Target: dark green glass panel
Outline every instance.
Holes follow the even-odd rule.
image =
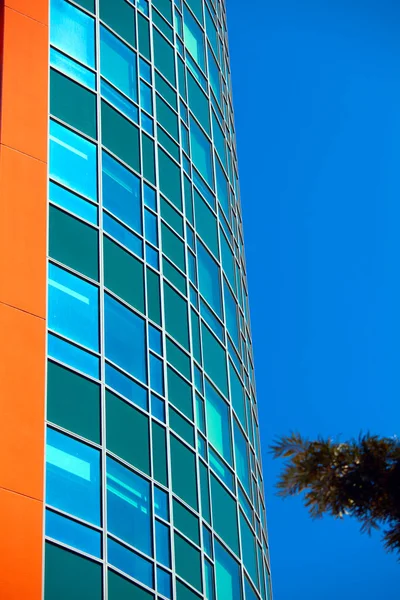
[[[160,202],[161,215],[164,220],[183,238],[183,219],[181,215],[171,206],[171,204],[161,197]]]
[[[178,529],[198,545],[200,545],[199,525],[199,521],[197,517],[186,508],[179,502],[173,498],[173,512],[174,526]]]
[[[99,274],[98,269],[98,233],[97,229],[85,224],[81,221],[50,205],[49,214],[49,255],[60,262],[98,281]]]
[[[102,600],[102,569],[101,565],[67,550],[61,548],[46,541],[45,550],[45,589],[44,594],[45,600]]]
[[[167,367],[168,395],[168,400],[190,419],[193,420],[193,413],[192,390],[191,386],[169,367]]]
[[[186,217],[193,226],[194,219],[193,221],[193,211],[192,192],[192,188],[190,180],[185,176],[184,177],[184,191],[185,203]]]
[[[219,257],[217,227],[217,220],[214,214],[200,195],[195,189],[194,191],[194,200],[196,224],[196,230],[211,251],[217,258]]]
[[[125,162],[138,172],[140,172],[139,143],[139,129],[104,101],[103,100],[101,105],[102,123],[102,141],[104,145]]]
[[[100,0],[100,18],[124,39],[133,46],[136,47],[135,26],[135,16],[133,7],[124,0]]]
[[[157,92],[177,111],[177,96],[174,90],[165,80],[160,74],[156,72],[155,75],[155,87]]]
[[[150,475],[150,456],[149,433],[149,422],[147,417],[135,408],[107,390],[106,395],[106,436],[107,440],[106,444],[108,449],[123,459],[147,474]]]
[[[138,35],[139,49],[140,53],[144,55],[148,60],[151,60],[150,49],[150,42],[149,21],[145,17],[138,13]]]
[[[184,244],[181,239],[177,237],[175,233],[166,225],[162,221],[161,225],[162,239],[162,249],[164,253],[177,267],[183,271],[185,271],[185,248]]]
[[[211,488],[212,506],[213,526],[215,530],[234,552],[237,554],[239,553],[239,538],[237,520],[237,506],[235,501],[231,496],[211,473]]]
[[[184,584],[181,581],[177,580],[176,583],[176,588],[177,600],[200,600],[200,596],[198,595],[190,589]]]
[[[172,364],[179,372],[191,381],[191,375],[190,360],[189,356],[185,353],[171,340],[167,336],[166,344],[167,354],[167,358],[168,362]]]
[[[142,263],[119,246],[107,237],[105,235],[103,239],[104,267],[104,280],[105,286],[141,312],[145,313],[144,290],[144,268]]]
[[[211,134],[210,120],[209,103],[207,97],[189,71],[187,72],[188,100],[189,106],[196,118],[209,135]]]
[[[100,424],[100,386],[82,376],[49,361],[47,373],[47,419],[52,422],[68,430],[97,443],[101,443]]]
[[[164,300],[165,326],[167,330],[185,349],[189,350],[189,334],[187,308],[187,303],[168,283],[164,282]]]
[[[193,426],[176,411],[171,407],[169,409],[169,424],[171,429],[181,437],[189,444],[194,448],[194,430]]]
[[[153,454],[153,477],[160,483],[166,486],[168,485],[167,466],[166,437],[165,428],[155,422],[152,422],[152,432]]]
[[[186,280],[184,276],[175,268],[167,258],[163,257],[163,271],[164,277],[174,285],[181,293],[186,295]]]
[[[153,0],[153,6],[155,6],[166,19],[172,24],[172,7],[171,0]]]
[[[204,368],[206,372],[226,397],[228,397],[227,364],[226,366],[226,353],[223,347],[205,325],[202,323],[201,327],[202,333],[203,354],[204,360]]]
[[[157,120],[176,141],[178,141],[178,118],[177,116],[160,96],[156,95],[156,100]]]
[[[201,567],[201,557],[200,552],[179,535],[180,534],[174,533],[175,555],[175,561],[176,573],[201,592],[202,590]]]
[[[198,509],[195,454],[191,451],[173,435],[170,436],[171,459],[172,481],[172,486],[173,492],[183,500],[190,506],[196,510]]]
[[[167,133],[158,125],[157,128],[157,133],[159,144],[162,145],[165,150],[167,150],[176,161],[179,161],[180,155],[179,151],[179,147]]]
[[[200,338],[200,327],[199,318],[196,312],[191,308],[191,318],[192,338],[193,354],[195,359],[202,365],[201,351]]]
[[[161,326],[161,311],[160,288],[160,278],[154,271],[149,268],[146,269],[147,279],[147,303],[148,317],[152,320]]]
[[[172,160],[161,148],[158,149],[159,173],[159,177],[160,191],[180,210],[182,210],[181,175],[179,166],[175,163]]]
[[[204,519],[209,523],[211,523],[211,509],[210,504],[209,489],[208,470],[206,466],[199,460],[200,466],[200,482],[201,504],[201,512]]]
[[[154,595],[141,588],[132,582],[127,580],[121,576],[109,569],[108,572],[108,600],[154,600]]]
[[[76,0],[77,5],[78,4],[89,11],[93,13],[95,12],[95,0]]]
[[[152,183],[155,184],[155,154],[154,141],[149,137],[142,132],[142,146],[143,168],[143,176],[147,179]]]
[[[91,137],[96,139],[96,95],[55,70],[50,69],[50,111],[52,115],[62,120]]]
[[[155,66],[166,78],[175,87],[175,70],[174,49],[153,26],[153,37],[154,59]]]

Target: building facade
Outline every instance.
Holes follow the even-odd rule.
[[[136,599],[197,600],[271,600],[268,546],[236,154],[225,7],[221,0],[5,0],[1,6],[0,248],[0,522],[0,587],[4,600],[115,600]]]

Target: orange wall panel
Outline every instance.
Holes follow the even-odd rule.
[[[0,488],[0,557],[1,561],[0,570],[0,600],[42,600],[42,539],[43,517],[43,505],[38,501]]]
[[[41,317],[45,319],[46,305],[46,219],[47,169],[46,164],[3,145],[0,155],[0,176],[1,188],[0,213],[0,301]]]
[[[48,21],[49,7],[49,2],[41,0],[40,1],[34,0],[5,0],[5,6],[10,8],[27,16],[43,24],[47,25]]]
[[[4,12],[3,65],[3,74],[1,106],[1,143],[45,162],[47,158],[47,144],[48,98],[47,84],[48,78],[48,27],[6,6]],[[43,5],[43,0],[37,4]]]
[[[44,414],[45,348],[45,320],[0,303],[0,329],[1,335],[0,354],[0,488],[11,490],[39,500],[43,499]]]

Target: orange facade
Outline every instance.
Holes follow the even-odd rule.
[[[0,78],[0,343],[0,597],[4,600],[39,600],[42,596],[42,571],[44,474],[44,445],[46,294],[47,132],[48,108],[48,0],[5,0],[0,2],[1,69]]]

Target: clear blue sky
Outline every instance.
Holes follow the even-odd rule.
[[[275,435],[297,430],[308,436],[341,434],[343,440],[365,430],[384,435],[399,434],[400,398],[400,8],[398,0],[227,0],[238,147],[259,407],[264,447],[264,467],[275,600],[398,600],[400,568],[393,555],[384,554],[379,535],[361,536],[357,523],[328,519],[312,522],[300,499],[281,500],[273,494],[279,466],[265,450]]]

